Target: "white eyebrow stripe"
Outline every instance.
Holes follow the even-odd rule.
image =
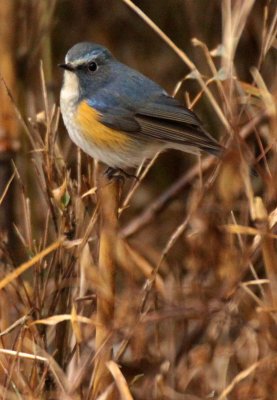
[[[70,61],[69,62],[68,57],[65,58],[65,63],[68,63],[75,67],[82,64],[86,63],[90,60],[87,58],[83,58],[72,61]]]
[[[81,65],[86,63],[90,60],[87,58],[80,58],[82,59],[75,60],[71,62],[70,61],[71,65],[73,65],[75,67],[79,65]]]
[[[88,62],[94,57],[99,55],[99,52],[97,51],[93,51],[90,53],[86,54],[86,56],[81,58],[79,58],[73,61],[69,61],[68,58],[67,54],[65,58],[65,63],[69,63],[73,65],[73,66],[77,66],[81,64],[87,63]]]

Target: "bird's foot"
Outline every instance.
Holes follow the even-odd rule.
[[[104,173],[106,177],[110,180],[114,179],[118,179],[124,181],[126,177],[127,178],[133,178],[139,181],[139,178],[136,176],[132,174],[127,173],[127,172],[120,168],[118,168],[108,167],[105,171]]]

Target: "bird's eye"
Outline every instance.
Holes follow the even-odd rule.
[[[94,72],[96,71],[98,67],[96,63],[97,62],[91,62],[87,65],[89,66],[87,67],[90,72]]]

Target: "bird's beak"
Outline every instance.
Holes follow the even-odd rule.
[[[65,64],[58,64],[58,68],[59,67],[66,70],[71,71],[71,72],[74,71],[74,66],[73,68],[72,64],[68,63],[63,63]]]

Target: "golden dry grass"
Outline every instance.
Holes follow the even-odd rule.
[[[173,159],[152,161],[138,170],[139,182],[127,181],[122,189],[118,182],[108,183],[103,177],[101,169],[78,150],[76,159],[70,154],[66,140],[60,138],[59,111],[47,86],[52,73],[50,36],[46,38],[41,33],[55,19],[55,1],[49,9],[33,9],[44,17],[37,21],[38,41],[48,62],[45,75],[40,67],[40,90],[30,103],[35,105],[35,113],[15,102],[10,92],[6,93],[6,101],[11,101],[25,133],[21,154],[13,165],[13,172],[0,195],[0,207],[4,207],[12,183],[17,181],[14,229],[16,236],[13,243],[1,241],[0,316],[0,399],[85,399],[198,400],[202,399],[233,400],[272,400],[277,398],[277,342],[276,338],[277,276],[276,229],[277,224],[276,157],[277,112],[276,107],[276,49],[277,11],[275,2],[265,2],[261,8],[252,0],[243,2],[227,0],[217,3],[222,19],[222,31],[211,48],[198,38],[191,42],[202,61],[195,62],[129,0],[122,0],[137,14],[133,21],[141,19],[177,54],[187,71],[183,79],[176,83],[176,93],[192,81],[193,95],[185,95],[187,104],[196,108],[202,105],[218,136],[228,149],[221,160],[204,155],[177,176]],[[253,61],[248,37],[249,31],[259,44],[258,58]],[[191,18],[198,8],[188,1],[184,7]],[[247,71],[248,79],[244,79],[242,70]]]

